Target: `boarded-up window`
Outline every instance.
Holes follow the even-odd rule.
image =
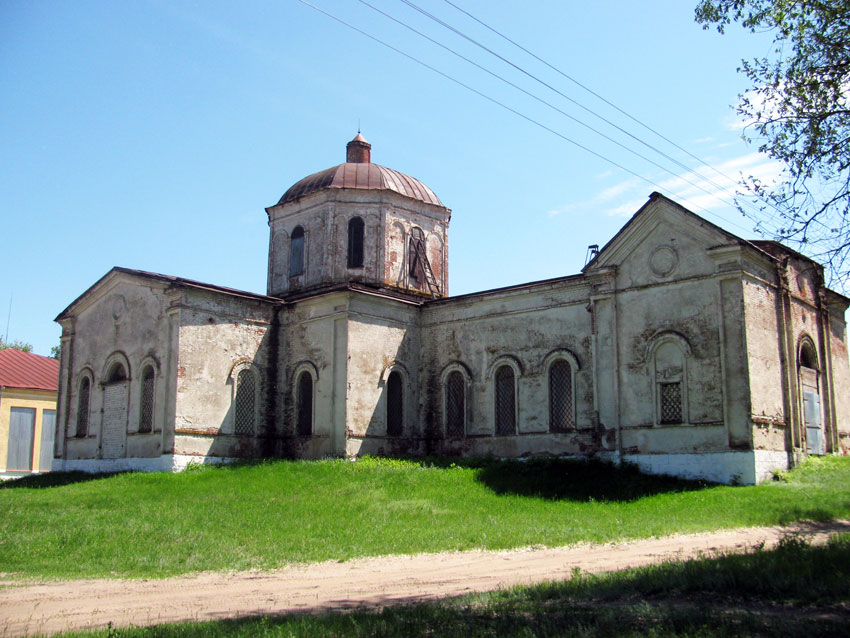
[[[256,381],[254,373],[248,369],[243,369],[238,372],[236,383],[236,391],[234,403],[234,430],[236,434],[253,434],[255,426],[256,390]]]
[[[364,258],[364,221],[359,217],[354,217],[349,221],[348,228],[348,268],[354,268],[363,267]]]
[[[409,275],[412,285],[418,286],[425,284],[424,261],[426,258],[426,248],[424,234],[420,228],[414,226],[411,230],[409,245]]]
[[[401,374],[395,371],[390,373],[386,383],[387,431],[387,436],[400,436],[403,432],[404,421],[403,388]]]
[[[558,360],[551,365],[549,371],[549,391],[550,431],[565,431],[575,427],[573,407],[572,369],[569,363],[563,360]]]
[[[660,392],[661,424],[675,424],[682,423],[682,394],[680,381],[673,383],[663,383],[659,385]]]
[[[295,276],[302,275],[304,271],[304,255],[305,235],[302,226],[296,226],[291,235],[290,252],[290,276]]]
[[[463,375],[460,371],[456,370],[450,373],[446,380],[445,394],[446,434],[449,437],[460,437],[464,435],[465,425],[465,381]]]
[[[76,431],[76,436],[82,438],[88,436],[89,413],[91,386],[89,377],[84,377],[81,381],[78,396]]]
[[[313,380],[311,374],[304,370],[299,376],[297,384],[297,399],[296,403],[297,423],[297,431],[300,436],[308,436],[312,434],[313,409]]]
[[[155,374],[152,366],[148,366],[143,370],[141,385],[140,408],[138,432],[143,433],[148,433],[152,431],[153,422],[154,406]]]
[[[128,382],[120,381],[104,386],[103,397],[102,427],[101,438],[101,454],[103,458],[121,458],[125,457],[127,420]]]
[[[28,471],[32,469],[35,419],[35,409],[12,407],[10,411],[10,422],[8,438],[6,469],[10,471]]]
[[[495,391],[495,414],[496,420],[495,429],[497,435],[508,435],[515,434],[516,428],[515,387],[515,377],[513,369],[508,365],[503,365],[496,370],[495,379],[496,384]]]

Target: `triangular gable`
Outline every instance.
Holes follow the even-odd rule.
[[[273,297],[215,285],[184,278],[115,266],[79,296],[54,319],[58,322],[75,313],[81,308],[101,297],[114,287],[118,282],[127,277],[144,280],[149,284],[153,282],[158,284],[164,289],[174,286],[188,288],[276,304],[286,304],[283,300]]]
[[[618,263],[634,250],[649,228],[655,228],[665,211],[672,210],[694,224],[695,230],[700,230],[717,245],[737,244],[749,247],[761,254],[773,259],[770,255],[752,243],[729,232],[698,215],[671,199],[657,192],[653,192],[646,203],[640,208],[620,230],[594,257],[582,270],[584,273]]]

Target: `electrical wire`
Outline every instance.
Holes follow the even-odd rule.
[[[307,0],[297,0],[301,3],[402,56],[424,67],[446,79],[546,131],[613,166],[645,182],[659,190],[665,190],[661,185],[649,178],[607,157],[572,139],[558,131],[457,79],[416,57],[365,31]],[[750,233],[750,230],[730,220],[700,206],[693,206],[705,215],[713,217]],[[682,178],[667,169],[662,169],[678,178]],[[704,191],[710,195],[716,197],[712,192]]]

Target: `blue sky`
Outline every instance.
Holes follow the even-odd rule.
[[[372,160],[422,179],[453,211],[450,233],[450,293],[457,294],[579,272],[589,244],[605,244],[656,189],[739,235],[754,238],[753,224],[728,205],[735,184],[714,172],[695,172],[696,161],[440,0],[415,0],[417,4],[586,107],[685,165],[681,167],[397,0],[372,0],[368,2],[665,167],[666,172],[409,31],[356,0],[311,0],[314,4],[557,132],[548,131],[294,0],[228,2],[143,0],[122,2],[4,0],[0,5],[0,205],[2,216],[0,332],[29,343],[46,355],[61,333],[52,318],[114,265],[150,270],[265,293],[268,231],[265,209],[299,178],[344,161],[344,146],[359,129],[372,144]],[[693,4],[680,0],[584,2],[452,0],[466,10],[733,179],[741,172],[775,176],[777,168],[740,139],[741,124],[730,107],[748,84],[736,71],[741,58],[768,54],[771,39],[732,29],[724,37],[693,23]],[[627,172],[563,139],[568,138],[632,172]]]

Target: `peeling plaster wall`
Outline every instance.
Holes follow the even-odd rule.
[[[588,286],[580,277],[543,286],[470,296],[426,306],[423,313],[422,354],[423,421],[425,429],[441,440],[439,450],[447,454],[522,456],[553,454],[580,455],[593,454],[599,447],[594,410],[591,317],[587,309]],[[549,434],[548,367],[543,363],[554,351],[565,351],[574,357],[579,367],[574,371],[576,428],[573,432]],[[451,365],[461,365],[471,378],[467,394],[467,436],[457,439],[445,438],[445,396],[441,381],[444,370]],[[495,435],[495,399],[493,374],[501,361],[513,361],[520,372],[516,377],[518,418],[516,435],[500,436]]]
[[[390,191],[347,189],[327,189],[286,204],[269,208],[270,233],[268,294],[277,295],[330,283],[339,283],[352,281],[381,286],[428,291],[425,282],[411,282],[409,276],[409,241],[411,229],[415,226],[421,228],[426,240],[426,250],[430,264],[443,296],[448,295],[448,236],[449,210],[402,196]],[[362,267],[348,268],[348,223],[354,216],[364,220],[364,261]],[[297,225],[305,230],[304,274],[290,277],[290,236]]]
[[[297,302],[287,310],[284,328],[286,348],[281,353],[280,359],[283,369],[280,379],[278,404],[283,407],[282,432],[285,438],[283,456],[313,458],[333,455],[342,456],[345,451],[345,379],[347,367],[346,354],[346,336],[344,328],[348,302],[348,293],[335,293]],[[298,437],[295,428],[295,402],[296,376],[301,370],[315,371],[312,437]]]
[[[835,403],[835,412],[837,427],[837,452],[844,454],[850,454],[850,363],[848,363],[847,326],[844,318],[845,304],[836,301],[830,310],[829,319],[829,346],[832,356],[831,361]]]
[[[350,455],[375,454],[419,454],[424,453],[426,433],[421,427],[420,412],[420,311],[418,305],[364,294],[352,294],[349,299],[347,328],[348,378],[346,397],[347,414],[346,419],[347,444],[346,453]],[[403,393],[403,433],[399,436],[387,436],[386,381],[393,370],[401,374]]]
[[[169,335],[167,311],[169,301],[164,286],[115,273],[87,298],[75,316],[63,321],[61,387],[57,456],[69,459],[94,459],[100,456],[105,374],[108,357],[125,362],[129,378],[126,410],[125,455],[136,457],[157,457],[162,454],[173,429],[173,413],[170,409],[169,395],[173,395],[174,386],[167,369],[168,358],[173,344]],[[141,366],[149,363],[155,367],[155,383],[153,431],[149,433],[138,433],[141,389]],[[85,438],[76,438],[80,383],[84,372],[91,380],[88,433]]]
[[[263,454],[263,442],[271,415],[267,414],[270,365],[276,365],[270,347],[269,329],[273,314],[272,307],[262,302],[187,289],[173,305],[179,312],[179,346],[176,374],[175,437],[172,453],[185,455],[252,458]],[[254,435],[235,434],[233,407],[235,374],[234,367],[241,364],[250,366],[257,372],[256,413]]]

